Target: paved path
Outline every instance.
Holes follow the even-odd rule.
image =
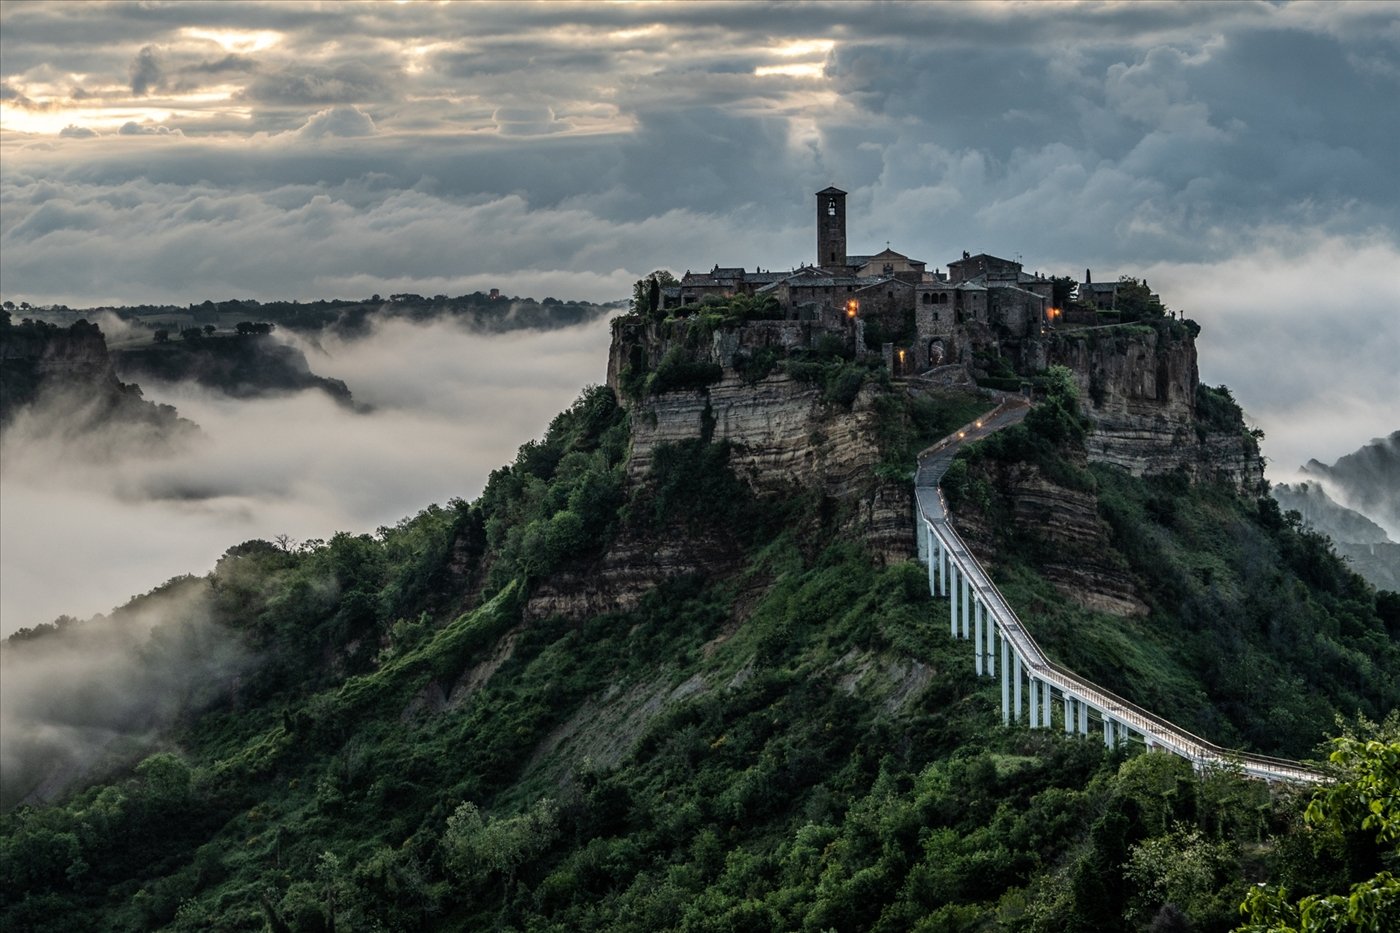
[[[1022,688],[1029,694],[1025,718],[1032,727],[1049,727],[1059,706],[1063,708],[1061,723],[1066,732],[1089,733],[1092,718],[1109,744],[1139,738],[1150,748],[1160,748],[1188,759],[1197,767],[1239,767],[1246,775],[1271,781],[1318,783],[1324,776],[1295,761],[1223,749],[1077,675],[1046,656],[951,523],[939,482],[961,447],[1023,420],[1031,407],[1024,399],[1006,398],[997,408],[919,454],[916,484],[920,554],[928,566],[931,592],[950,596],[950,628],[954,637],[974,637],[975,666],[979,675],[996,676],[999,653],[1003,722],[1022,721]]]

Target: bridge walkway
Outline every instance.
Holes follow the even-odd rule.
[[[1295,761],[1221,748],[1049,660],[953,526],[939,483],[961,447],[1022,420],[1031,408],[1026,399],[1008,398],[989,413],[920,453],[915,482],[916,534],[920,559],[927,564],[931,594],[949,597],[951,637],[973,640],[975,670],[981,676],[1000,676],[1002,723],[1025,722],[1032,728],[1051,728],[1057,714],[1066,733],[1101,732],[1107,745],[1140,740],[1150,749],[1159,748],[1187,759],[1199,770],[1210,767],[1238,767],[1249,776],[1270,781],[1317,784],[1324,776]]]

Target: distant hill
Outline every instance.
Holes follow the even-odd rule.
[[[1275,484],[1270,493],[1284,511],[1297,511],[1307,526],[1330,538],[1338,554],[1346,559],[1355,571],[1376,587],[1400,592],[1400,544],[1390,539],[1385,530],[1362,514],[1339,504],[1330,498],[1322,485],[1316,482],[1302,482],[1293,484]]]
[[[1334,499],[1349,508],[1365,515],[1384,528],[1392,540],[1400,540],[1400,429],[1386,437],[1375,439],[1355,452],[1344,456],[1330,466],[1313,459],[1299,469],[1301,473],[1322,483]]]
[[[1347,559],[1355,571],[1376,587],[1400,592],[1400,503],[1400,430],[1385,438],[1376,439],[1330,466],[1313,459],[1300,468],[1301,482],[1274,484],[1270,493],[1284,511],[1297,511],[1307,526],[1331,539],[1338,554]]]
[[[353,406],[350,388],[341,380],[319,376],[312,372],[303,352],[267,334],[216,334],[192,339],[181,339],[114,350],[111,355],[119,376],[137,381],[192,382],[237,398],[247,398],[312,389],[324,391],[342,405]]]
[[[539,300],[478,292],[454,297],[439,295],[430,297],[407,293],[356,299],[326,299],[311,301],[208,300],[187,307],[149,305],[116,307],[66,312],[73,316],[107,311],[130,323],[153,327],[173,326],[183,328],[212,325],[221,330],[233,329],[240,320],[260,321],[303,334],[331,331],[350,338],[366,334],[374,319],[399,319],[419,321],[447,319],[483,333],[500,333],[526,329],[545,330],[576,325],[616,312],[623,303],[602,304],[546,298]]]

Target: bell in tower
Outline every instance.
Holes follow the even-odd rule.
[[[817,266],[835,272],[845,271],[847,253],[845,211],[846,192],[834,187],[829,187],[816,193],[817,203]]]

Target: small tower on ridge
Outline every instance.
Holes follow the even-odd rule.
[[[833,186],[817,192],[817,264],[820,268],[836,272],[845,270],[847,262],[846,220],[845,201],[847,193]]]

